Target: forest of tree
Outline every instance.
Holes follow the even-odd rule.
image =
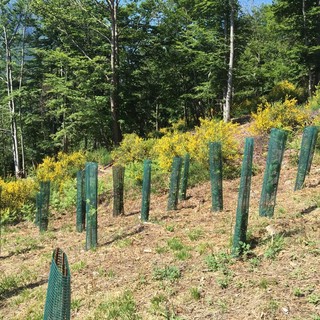
[[[225,120],[247,114],[255,110],[263,97],[267,97],[274,85],[286,79],[300,88],[300,101],[305,102],[315,89],[320,79],[320,0],[274,0],[273,4],[244,10],[237,0],[138,0],[124,2],[119,0],[0,0],[1,43],[0,50],[0,175],[24,176],[27,168],[40,162],[45,155],[52,155],[61,150],[67,152],[80,149],[90,150],[101,147],[110,149],[119,144],[123,134],[134,132],[143,137],[183,118],[188,128],[198,124],[200,117],[217,117]]]

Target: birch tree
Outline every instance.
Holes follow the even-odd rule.
[[[223,118],[224,122],[226,122],[230,121],[230,112],[232,100],[233,82],[233,77],[234,55],[234,38],[235,30],[234,32],[235,23],[234,25],[235,5],[234,0],[230,0],[229,2],[230,8],[230,29],[229,50],[229,60],[228,69],[227,82],[226,99],[223,111]]]
[[[10,128],[8,129],[10,132],[12,143],[12,155],[14,167],[14,173],[17,178],[24,176],[25,172],[24,164],[23,137],[21,129],[18,125],[20,110],[21,105],[18,104],[17,97],[22,88],[24,68],[26,21],[28,14],[28,1],[17,1],[13,3],[9,1],[1,2],[0,10],[1,12],[1,27],[2,31],[1,38],[2,46],[4,50],[4,65],[3,76],[0,78],[6,87],[7,103],[10,122]]]

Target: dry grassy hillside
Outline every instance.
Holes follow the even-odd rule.
[[[297,167],[292,165],[292,151],[286,150],[280,178],[275,215],[273,219],[258,217],[258,209],[267,145],[266,139],[260,138],[255,141],[255,165],[257,173],[252,180],[248,234],[251,247],[247,247],[243,259],[235,260],[230,257],[230,248],[235,219],[239,179],[224,182],[224,212],[211,213],[210,183],[198,185],[188,191],[188,200],[179,203],[177,211],[166,212],[167,195],[151,196],[150,222],[143,224],[139,221],[141,200],[137,195],[136,200],[125,199],[125,216],[113,218],[110,195],[100,203],[98,214],[98,248],[94,251],[84,251],[85,233],[75,233],[75,211],[62,215],[55,213],[49,225],[49,231],[41,235],[33,223],[23,223],[2,229],[2,242],[0,260],[0,319],[42,319],[51,254],[54,248],[60,247],[67,253],[72,274],[72,319],[215,319],[219,320],[272,319],[320,320],[320,161],[318,152],[303,190],[293,192]],[[110,173],[106,172],[98,178],[108,179]]]

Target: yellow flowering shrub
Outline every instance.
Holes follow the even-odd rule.
[[[112,152],[112,157],[117,164],[125,165],[126,169],[125,173],[127,177],[133,180],[138,184],[142,182],[142,163],[144,159],[151,159],[157,174],[170,172],[173,159],[176,155],[183,157],[186,153],[190,154],[191,159],[200,164],[200,168],[208,167],[209,157],[209,142],[213,142],[218,141],[222,143],[222,153],[223,157],[229,164],[238,159],[238,143],[235,136],[238,130],[238,125],[231,123],[224,123],[223,121],[200,119],[201,125],[191,132],[180,132],[182,122],[180,121],[176,126],[175,124],[170,128],[165,128],[161,130],[163,136],[157,139],[153,138],[144,140],[135,134],[126,134],[119,147]]]
[[[237,160],[239,156],[238,149],[239,146],[236,137],[235,137],[238,131],[238,125],[230,122],[226,123],[222,121],[214,120],[200,119],[200,126],[195,128],[195,132],[190,139],[189,144],[189,149],[190,155],[194,158],[199,162],[204,164],[208,163],[209,158],[208,146],[209,142],[222,142],[222,155],[224,160],[231,161]]]
[[[195,132],[190,132],[182,133],[177,131],[169,132],[156,141],[153,152],[161,169],[169,172],[172,162],[174,156],[183,156],[187,153],[189,153],[191,157],[200,163],[207,165],[209,156],[209,142],[213,142],[217,141],[222,142],[222,153],[225,160],[235,160],[237,157],[238,144],[235,138],[235,134],[237,133],[238,125],[230,123],[224,123],[223,121],[200,119],[200,126],[195,128]]]
[[[292,83],[286,80],[285,80],[276,84],[272,89],[268,95],[267,99],[270,101],[282,101],[288,98],[295,98],[297,99],[301,98],[304,94],[302,89],[298,88]]]
[[[57,158],[51,157],[46,157],[43,161],[38,167],[36,173],[38,181],[49,181],[53,182],[57,185],[62,186],[64,181],[66,181],[73,177],[77,171],[83,169],[85,164],[86,160],[85,154],[81,152],[75,152],[71,154],[66,154],[62,152],[59,152]]]
[[[164,136],[157,140],[154,146],[153,150],[153,154],[155,157],[160,168],[164,171],[169,171],[171,167],[172,161],[175,156],[182,156],[189,151],[189,141],[191,134],[187,132],[188,133],[183,133],[176,131],[172,132],[167,132]]]
[[[123,165],[133,162],[138,161],[138,162],[150,157],[150,153],[152,149],[155,139],[149,139],[145,140],[134,133],[131,134],[125,134],[121,143],[119,147],[112,151],[111,155],[116,164]]]
[[[273,128],[279,128],[287,130],[292,131],[297,128],[302,127],[309,123],[310,119],[307,110],[298,107],[296,99],[286,99],[283,103],[279,102],[272,104],[268,102],[264,104],[259,106],[256,114],[252,114],[253,122],[250,128],[252,133],[257,134],[268,132]]]
[[[17,210],[21,209],[26,203],[30,199],[34,198],[36,190],[36,183],[32,178],[16,180],[17,181],[10,181],[6,182],[0,178],[1,200],[0,204],[2,209]]]

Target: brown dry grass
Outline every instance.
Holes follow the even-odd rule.
[[[235,260],[216,271],[210,271],[205,261],[206,256],[213,254],[219,256],[223,253],[229,254],[235,218],[239,180],[224,181],[224,212],[216,213],[210,212],[210,183],[196,186],[188,191],[188,200],[180,203],[177,211],[166,212],[167,195],[151,197],[150,223],[142,224],[139,219],[140,198],[133,200],[127,199],[125,203],[125,216],[112,218],[112,209],[109,199],[100,204],[98,213],[99,227],[98,231],[99,247],[94,251],[84,251],[85,233],[75,233],[75,211],[63,215],[55,214],[50,222],[49,231],[41,235],[33,224],[25,222],[2,230],[2,247],[0,259],[0,282],[3,296],[0,302],[0,319],[41,319],[46,292],[51,253],[54,248],[60,247],[67,253],[72,276],[72,319],[100,319],[95,314],[99,304],[128,290],[133,293],[137,311],[142,319],[275,319],[320,319],[320,274],[319,270],[320,256],[320,183],[319,154],[306,181],[306,189],[293,193],[296,170],[290,162],[290,150],[286,151],[280,178],[275,216],[272,220],[258,217],[258,205],[261,189],[266,146],[265,139],[260,139],[255,148],[255,162],[257,173],[252,180],[249,226],[249,231],[252,248],[245,259]],[[155,269],[162,270],[167,266],[174,266],[180,269],[181,277],[174,281],[154,279]],[[186,256],[177,256],[178,251],[169,248],[168,243],[172,238],[178,238],[183,245]],[[271,238],[268,231],[271,227],[277,235]],[[267,256],[275,252],[273,260]],[[276,253],[276,244],[280,249]],[[9,284],[5,289],[6,280]]]

